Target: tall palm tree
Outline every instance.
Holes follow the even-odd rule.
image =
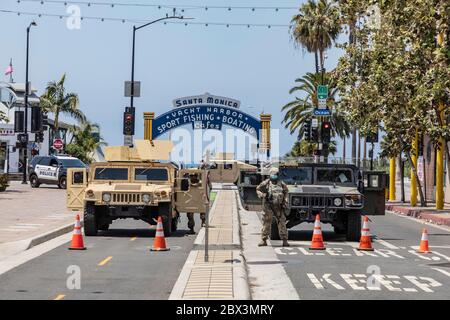
[[[64,74],[58,82],[54,81],[48,83],[46,89],[45,93],[40,97],[40,105],[42,109],[46,112],[50,112],[54,114],[54,129],[56,134],[58,134],[59,124],[59,118],[60,114],[64,114],[68,115],[76,120],[80,122],[85,122],[86,118],[83,112],[79,108],[79,99],[77,93],[66,93],[65,84],[66,75]]]
[[[316,73],[324,69],[324,53],[326,49],[330,48],[339,35],[340,27],[340,14],[338,8],[333,1],[323,0],[309,0],[299,8],[299,13],[292,18],[291,23],[291,35],[295,42],[300,45],[308,51],[315,54]]]
[[[303,97],[295,97],[295,99],[282,107],[282,111],[286,113],[283,120],[285,127],[289,129],[291,134],[298,130],[298,135],[303,137],[304,131],[304,124],[313,117],[313,109],[318,105],[317,90],[317,86],[323,82],[329,86],[329,94],[327,104],[328,102],[330,108],[334,104],[337,92],[337,89],[335,85],[331,80],[330,73],[324,73],[322,78],[322,73],[307,73],[306,75],[295,80],[297,85],[288,91],[291,94],[298,92],[302,93]],[[350,130],[349,124],[348,123],[343,116],[335,112],[334,111],[329,121],[332,122],[333,132],[341,138],[347,136]]]

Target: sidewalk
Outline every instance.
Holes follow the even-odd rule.
[[[219,189],[210,211],[209,248],[209,262],[204,261],[205,228],[201,229],[194,244],[194,248],[189,255],[177,281],[175,284],[169,299],[174,300],[210,299],[241,300],[248,300],[250,296],[246,277],[244,261],[241,255],[241,244],[239,236],[239,224],[238,213],[234,190]]]
[[[17,181],[12,181],[9,188],[4,192],[0,192],[0,260],[21,251],[26,250],[38,244],[65,233],[69,232],[73,229],[74,213],[66,209],[66,190],[61,190],[54,186],[41,186],[40,188],[32,189],[29,184],[23,185]]]
[[[426,207],[418,207],[420,206],[413,207],[408,203],[402,203],[399,201],[387,201],[386,204],[386,210],[394,212],[403,215],[413,217],[417,219],[421,219],[435,224],[442,225],[450,226],[450,205],[445,205],[444,210],[435,210],[435,203],[428,202]]]

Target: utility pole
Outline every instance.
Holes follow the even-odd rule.
[[[30,30],[32,26],[37,26],[36,22],[33,21],[27,28],[26,52],[26,75],[25,86],[24,105],[25,109],[24,124],[24,131],[26,138],[26,143],[24,148],[22,148],[23,152],[23,173],[22,184],[27,184],[27,165],[28,139],[29,141],[28,134],[28,96],[31,89],[29,86],[29,38]]]

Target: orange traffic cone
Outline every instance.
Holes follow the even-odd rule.
[[[362,227],[361,233],[360,244],[358,248],[358,250],[372,251],[374,250],[372,246],[371,237],[369,227],[369,220],[368,216],[364,216],[363,229]]]
[[[431,253],[431,251],[429,249],[428,233],[426,228],[424,228],[422,234],[421,240],[420,242],[420,246],[417,252],[422,253]]]
[[[318,214],[317,213],[315,221],[313,234],[311,246],[309,249],[312,250],[324,250],[326,249],[323,242],[321,227],[320,222],[320,215]]]
[[[171,248],[167,248],[163,230],[162,219],[159,215],[158,219],[155,237],[154,241],[153,246],[150,251],[167,251]]]
[[[80,217],[77,213],[76,218],[76,220],[73,233],[71,245],[68,250],[84,250],[87,248],[84,246],[83,235],[82,237],[81,226]]]

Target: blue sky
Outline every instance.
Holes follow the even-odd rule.
[[[296,78],[314,69],[314,56],[294,48],[287,27],[257,28],[192,25],[193,26],[159,24],[140,30],[137,35],[136,79],[142,82],[141,97],[136,99],[137,116],[136,137],[143,137],[142,111],[153,111],[160,115],[170,109],[173,98],[208,93],[230,97],[240,100],[242,110],[254,115],[259,114],[262,110],[273,115],[273,127],[282,128],[280,107],[292,99],[288,92]],[[34,19],[39,25],[32,30],[31,42],[30,78],[34,87],[42,93],[48,81],[59,79],[63,73],[67,73],[67,89],[79,94],[82,109],[91,121],[99,123],[104,137],[110,145],[122,144],[122,109],[130,103],[123,93],[123,82],[130,77],[132,23],[91,21],[83,20],[80,30],[68,30],[65,19],[0,13],[0,29],[2,33],[2,45],[0,51],[0,67],[5,68],[13,57],[15,82],[23,82],[25,77],[26,26]],[[296,10],[262,11],[197,9],[184,11],[183,15],[195,18],[194,22],[214,22],[288,24]],[[149,20],[161,17],[171,10],[153,8],[92,6],[80,5],[82,16],[114,17]],[[281,0],[240,1],[236,0],[172,0],[170,4],[216,5],[245,6],[299,6],[303,1]],[[0,9],[65,15],[66,7],[61,4],[19,3],[15,0],[1,0]],[[296,138],[283,129],[280,135],[282,155],[289,150]],[[327,69],[335,66],[340,53],[336,48],[328,52]],[[165,1],[118,0],[122,3],[146,3],[161,4]],[[114,0],[96,0],[96,2],[114,2]]]

